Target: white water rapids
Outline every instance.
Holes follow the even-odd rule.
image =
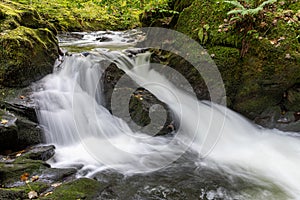
[[[66,57],[59,70],[46,77],[39,83],[39,87],[33,95],[39,107],[38,114],[40,123],[44,129],[47,142],[55,144],[57,148],[55,157],[51,165],[60,167],[74,165],[80,163],[84,164],[83,169],[89,172],[86,176],[91,176],[97,172],[110,168],[125,174],[144,173],[154,171],[166,166],[177,159],[187,150],[199,153],[198,157],[190,158],[200,165],[215,169],[222,169],[231,174],[248,178],[262,185],[276,185],[284,190],[287,194],[286,199],[300,199],[300,140],[291,133],[284,133],[277,130],[269,130],[257,127],[238,114],[221,106],[199,101],[188,93],[179,89],[165,77],[151,68],[146,58],[148,53],[139,55],[139,59],[133,60],[114,52],[96,52],[86,57],[78,55]],[[147,89],[160,100],[165,103],[180,120],[180,126],[174,135],[152,137],[143,133],[132,131],[124,121],[114,116],[103,105],[103,99],[100,79],[104,70],[102,66],[105,60],[117,61],[118,67],[125,71],[127,75],[139,85]],[[203,160],[200,155],[207,155]],[[262,197],[254,197],[261,199],[269,199]]]

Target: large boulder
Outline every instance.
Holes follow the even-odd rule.
[[[6,87],[23,87],[28,85],[32,82],[41,78],[52,71],[52,67],[56,58],[57,58],[59,52],[57,39],[55,37],[56,31],[54,27],[48,23],[43,21],[37,12],[23,5],[11,2],[11,1],[6,0],[0,3],[0,22],[1,26],[0,31],[0,85]]]
[[[195,0],[192,5],[181,12],[178,22],[175,29],[189,36],[197,41],[205,47],[213,58],[219,69],[224,81],[227,94],[227,100],[229,107],[243,114],[251,119],[260,118],[263,112],[265,118],[266,113],[273,113],[264,111],[279,108],[280,112],[279,121],[288,112],[296,113],[300,111],[300,105],[298,100],[299,92],[298,86],[300,82],[300,48],[299,39],[300,21],[299,10],[300,6],[299,2],[293,2],[281,4],[275,4],[268,8],[275,11],[263,15],[257,16],[251,31],[247,36],[243,35],[244,30],[237,27],[230,23],[229,17],[226,13],[234,8],[230,5],[222,1],[213,1]],[[262,124],[270,127],[264,120],[255,120],[259,123],[264,121]],[[181,69],[186,72],[190,66],[186,65],[187,69]],[[208,92],[203,89],[201,93]],[[244,44],[247,39],[247,45]],[[170,63],[174,62],[170,59]],[[296,122],[292,120],[291,123]]]
[[[107,109],[111,112],[115,110],[119,113],[113,113],[113,114],[125,120],[134,131],[140,131],[147,134],[152,135],[163,135],[172,132],[175,128],[173,115],[166,105],[155,97],[154,95],[147,90],[143,88],[138,86],[132,79],[128,77],[128,86],[136,86],[136,91],[132,88],[125,87],[118,87],[117,84],[122,76],[127,76],[124,71],[118,68],[115,64],[111,64],[105,71],[102,78],[103,86],[104,99],[104,103]],[[119,99],[118,103],[113,105],[116,107],[112,108],[112,98],[113,93],[116,95],[113,98]],[[124,97],[129,93],[131,94],[130,100],[127,102]],[[155,120],[151,120],[151,116]],[[161,124],[163,120],[164,124]]]

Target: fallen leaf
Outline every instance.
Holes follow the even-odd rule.
[[[261,22],[260,27],[263,28],[267,26],[268,24],[265,22]]]
[[[54,192],[49,192],[44,195],[45,197],[50,195]]]
[[[57,187],[61,185],[63,183],[55,183],[50,186],[54,187]]]
[[[8,122],[8,120],[4,119],[2,119],[1,122],[1,124],[6,125]]]
[[[38,198],[38,195],[36,191],[31,191],[28,193],[28,197],[29,199],[33,199]]]
[[[274,40],[270,40],[270,42],[272,45],[277,44],[277,40],[275,38]]]
[[[292,58],[291,57],[291,55],[290,54],[286,54],[285,58],[288,59]]]
[[[36,175],[31,177],[31,181],[34,182],[38,180],[40,178],[38,177],[40,176]]]
[[[22,174],[20,178],[22,182],[23,180],[24,182],[28,180],[29,174],[30,173],[26,173]]]

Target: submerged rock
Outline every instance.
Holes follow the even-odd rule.
[[[102,42],[108,42],[113,41],[113,39],[109,37],[104,36],[96,38],[97,41]]]

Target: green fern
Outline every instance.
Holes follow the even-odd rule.
[[[257,21],[256,16],[257,15],[262,11],[263,11],[265,6],[277,2],[277,0],[267,0],[263,2],[260,5],[260,0],[225,0],[224,2],[228,4],[233,5],[235,8],[227,13],[227,15],[230,15],[230,21],[234,23],[231,23],[231,26],[235,24],[240,34],[242,34],[242,41],[241,54],[240,52],[241,57],[244,57],[247,52],[249,48],[250,42],[249,43],[251,37],[255,35],[255,37],[258,37],[258,33],[255,29],[255,22]]]
[[[243,10],[244,9],[246,9],[244,7],[240,2],[236,1],[225,1],[223,2],[231,4],[237,8],[239,8]]]
[[[266,5],[271,4],[277,2],[277,0],[269,0],[265,1],[255,8],[250,8],[249,9],[244,7],[239,1],[235,0],[233,1],[224,1],[224,2],[232,5],[236,7],[235,9],[228,12],[227,14],[230,15],[234,15],[241,14],[243,16],[247,15],[251,15],[253,16],[257,14],[261,11],[263,10]],[[252,7],[254,3],[253,0],[251,1],[246,1],[246,2],[251,4]]]

